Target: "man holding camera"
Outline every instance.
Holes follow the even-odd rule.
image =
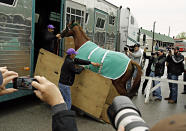
[[[155,56],[156,54],[152,52],[151,55],[152,56],[147,56],[146,53],[147,48],[145,48],[143,54],[144,58],[149,60],[148,65],[146,69],[146,74],[144,75],[149,76],[150,76],[151,71],[151,67],[155,58]],[[145,89],[148,82],[148,78],[147,80],[146,78],[143,84],[142,90],[142,94],[144,94]],[[153,82],[154,82],[154,81],[153,80]]]
[[[134,52],[130,52],[132,51],[128,50],[129,57],[133,60],[140,65],[142,58],[143,54],[141,48],[140,49],[140,44],[135,44],[134,47]],[[127,81],[127,90],[130,90],[131,88],[131,81],[132,79],[131,79]],[[135,68],[133,75],[133,79],[136,79],[135,78],[137,73],[137,69]]]
[[[183,75],[182,74],[184,71],[184,67],[183,60],[184,62],[184,57],[179,51],[179,47],[175,47],[174,50],[174,55],[171,51],[168,55],[166,60],[167,62],[167,71],[168,75],[167,78],[173,80],[178,80],[179,75]],[[178,84],[176,83],[169,83],[169,87],[170,91],[169,97],[165,98],[165,100],[168,100],[168,103],[173,104],[177,103],[178,88]]]
[[[155,73],[155,77],[161,78],[161,76],[163,76],[165,68],[166,55],[165,55],[163,50],[161,48],[159,51],[158,49],[157,56],[157,57],[154,64],[155,64],[155,68],[154,73]],[[153,92],[153,96],[157,97],[154,99],[157,100],[161,101],[162,99],[161,92],[161,88],[159,87],[154,91]],[[161,82],[159,81],[155,81],[155,85],[156,85]]]

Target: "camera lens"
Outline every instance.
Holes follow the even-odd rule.
[[[109,118],[112,124],[115,129],[118,129],[118,127],[123,126],[125,129],[125,131],[148,131],[149,129],[149,128],[145,122],[141,117],[140,111],[137,108],[128,97],[122,96],[116,96],[118,97],[114,98],[112,105],[110,105],[107,111]]]

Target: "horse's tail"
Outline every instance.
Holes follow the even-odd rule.
[[[136,67],[137,69],[137,73],[135,79],[134,79],[132,87],[128,95],[129,97],[133,97],[135,95],[139,88],[141,80],[142,70],[139,64],[138,65],[135,61],[131,60],[132,65]]]

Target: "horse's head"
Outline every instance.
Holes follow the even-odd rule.
[[[62,38],[67,37],[75,35],[74,34],[73,28],[76,26],[78,26],[77,22],[76,24],[75,21],[74,20],[65,26],[67,27],[61,32],[61,36]]]

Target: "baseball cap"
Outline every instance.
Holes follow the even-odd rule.
[[[140,44],[138,43],[133,46],[135,47],[140,47]]]
[[[179,47],[175,47],[174,49],[179,51]]]
[[[160,52],[164,52],[164,50],[163,49],[159,49]]]
[[[72,48],[70,48],[65,52],[69,55],[75,54],[75,55],[79,53],[77,52]]]
[[[1,71],[0,72],[0,85],[4,84],[3,83],[3,77]]]
[[[149,130],[151,131],[186,131],[186,121],[185,123],[186,119],[186,113],[182,113],[184,114],[179,114],[171,116],[163,120],[162,120],[155,125]]]
[[[49,24],[48,27],[50,29],[54,29],[55,27],[51,24]]]

